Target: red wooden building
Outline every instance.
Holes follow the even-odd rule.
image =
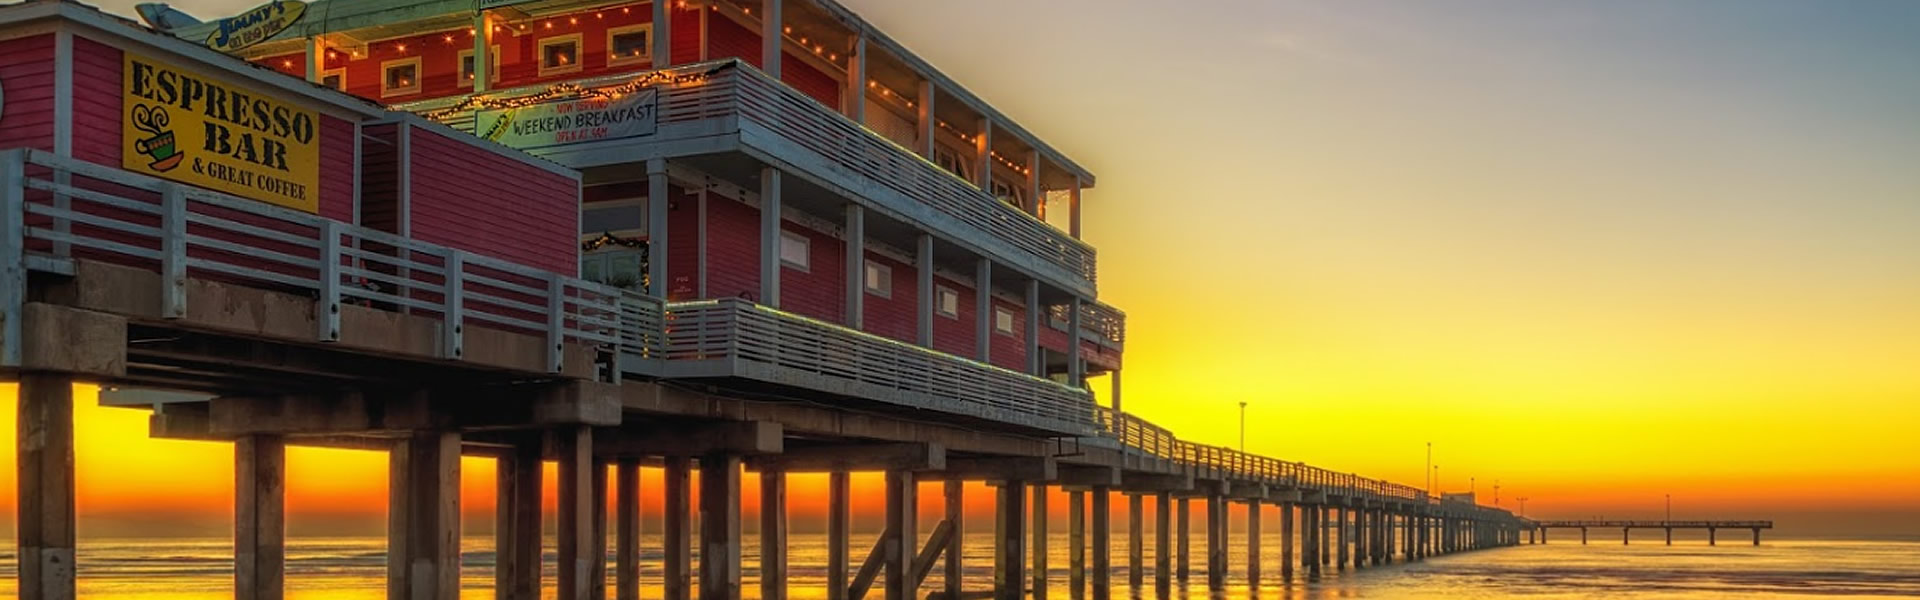
[[[582,276],[648,291],[673,301],[729,299],[1078,386],[1087,375],[1119,370],[1124,317],[1095,299],[1095,252],[1078,238],[1081,190],[1093,185],[1094,175],[851,12],[830,1],[680,0],[673,2],[502,2],[478,12],[470,0],[383,2],[316,1],[304,21],[241,53],[248,60],[539,155],[582,172],[579,236]],[[175,32],[188,40],[206,36],[208,25]]]

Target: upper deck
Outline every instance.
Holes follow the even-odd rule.
[[[845,8],[829,0],[652,2],[492,2],[476,13],[472,0],[391,1],[321,0],[308,7],[305,20],[238,54],[262,65],[400,108],[462,122],[480,108],[586,88],[614,88],[656,72],[735,59],[743,71],[676,84],[659,105],[660,131],[638,138],[525,149],[581,170],[642,157],[668,158],[738,150],[780,165],[824,188],[839,191],[885,214],[898,216],[953,243],[1081,297],[1095,295],[1096,253],[1079,239],[1080,193],[1096,181],[1090,172]],[[173,32],[186,39],[203,39],[215,26],[206,23]]]

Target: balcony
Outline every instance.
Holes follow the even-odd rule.
[[[574,168],[631,163],[651,157],[678,159],[737,153],[782,166],[875,212],[928,230],[951,242],[1084,297],[1095,296],[1096,254],[1092,247],[1019,210],[1003,204],[988,193],[745,63],[731,59],[652,71],[488,92],[488,100],[562,96],[643,83],[659,91],[656,133],[643,137],[565,146],[533,152]],[[472,101],[456,97],[403,104],[394,108],[423,114],[471,133],[473,121]]]
[[[637,348],[627,348],[624,370],[671,379],[727,380],[772,386],[759,391],[772,396],[797,399],[826,399],[867,404],[878,410],[927,411],[930,419],[958,417],[1006,426],[1011,425],[1048,435],[1081,436],[1095,431],[1095,406],[1087,392],[1042,379],[736,299],[667,303],[663,347],[636,354]]]

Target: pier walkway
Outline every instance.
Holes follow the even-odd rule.
[[[539,587],[541,462],[558,463],[559,584],[563,598],[603,598],[609,568],[616,598],[637,598],[639,466],[664,466],[666,600],[702,599],[735,600],[741,596],[740,477],[751,471],[761,479],[762,598],[785,595],[786,472],[829,472],[831,598],[856,600],[877,583],[889,600],[912,599],[935,564],[958,575],[963,480],[996,485],[995,588],[1002,599],[1045,588],[1048,489],[1070,490],[1071,581],[1104,599],[1109,591],[1110,496],[1119,492],[1129,504],[1129,576],[1143,577],[1143,498],[1154,497],[1156,584],[1188,578],[1190,501],[1206,503],[1202,555],[1211,587],[1226,583],[1228,504],[1245,504],[1257,531],[1266,513],[1280,518],[1282,562],[1246,561],[1249,581],[1271,568],[1285,579],[1516,543],[1529,524],[1503,510],[1434,498],[1411,486],[1190,441],[1131,414],[1092,404],[1086,391],[737,300],[678,303],[41,151],[0,151],[0,376],[20,381],[21,598],[71,598],[75,568],[72,385],[84,381],[111,387],[103,402],[152,410],[152,436],[231,441],[236,455],[236,598],[280,598],[284,563],[285,446],[306,445],[388,450],[391,454],[391,598],[452,598],[459,585],[459,456],[489,456],[499,460],[498,597],[534,598]],[[885,471],[888,532],[872,550],[849,548],[850,471]],[[945,517],[928,540],[915,535],[920,481],[944,481]],[[592,560],[612,537],[615,564]],[[605,506],[608,467],[618,502]],[[962,581],[956,575],[943,593],[958,598]]]
[[[1588,530],[1595,528],[1606,529],[1621,528],[1623,544],[1629,544],[1631,529],[1664,529],[1666,546],[1672,544],[1673,529],[1707,529],[1709,545],[1717,545],[1717,531],[1721,529],[1750,529],[1752,533],[1752,545],[1760,545],[1760,530],[1773,528],[1773,522],[1769,520],[1662,520],[1658,521],[1638,520],[1544,520],[1529,522],[1528,540],[1532,543],[1534,530],[1538,530],[1540,543],[1546,543],[1546,529],[1579,529],[1583,546],[1588,542]]]

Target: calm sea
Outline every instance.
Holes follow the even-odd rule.
[[[1314,583],[1282,583],[1278,574],[1279,546],[1271,534],[1264,546],[1263,583],[1256,591],[1246,587],[1244,537],[1235,535],[1228,600],[1279,598],[1552,598],[1895,597],[1920,597],[1920,541],[1768,540],[1757,548],[1738,538],[1710,548],[1701,540],[1678,540],[1670,548],[1651,535],[1629,547],[1615,542],[1580,546],[1577,542],[1507,548],[1331,574]],[[79,596],[90,599],[205,600],[231,598],[231,551],[228,539],[198,540],[86,540],[81,543]],[[288,543],[288,598],[296,600],[372,600],[384,597],[382,539],[296,539]],[[791,537],[791,596],[798,600],[824,599],[824,537],[797,533]],[[462,599],[492,598],[490,537],[466,538]],[[988,534],[970,535],[967,551],[969,589],[990,589]],[[659,539],[645,539],[644,598],[660,598]],[[1065,537],[1051,541],[1053,598],[1067,599]],[[1115,598],[1126,598],[1133,591],[1126,587],[1125,533],[1114,536]],[[1203,560],[1195,561],[1191,587],[1171,590],[1174,598],[1207,599]],[[745,595],[758,596],[755,550],[749,534],[744,563]],[[0,558],[0,597],[13,597],[14,558],[10,547]],[[875,535],[855,536],[856,563]],[[1151,571],[1139,596],[1156,598]],[[938,568],[923,589],[940,589]],[[1147,568],[1153,568],[1149,542]],[[551,561],[546,581],[552,582]]]

